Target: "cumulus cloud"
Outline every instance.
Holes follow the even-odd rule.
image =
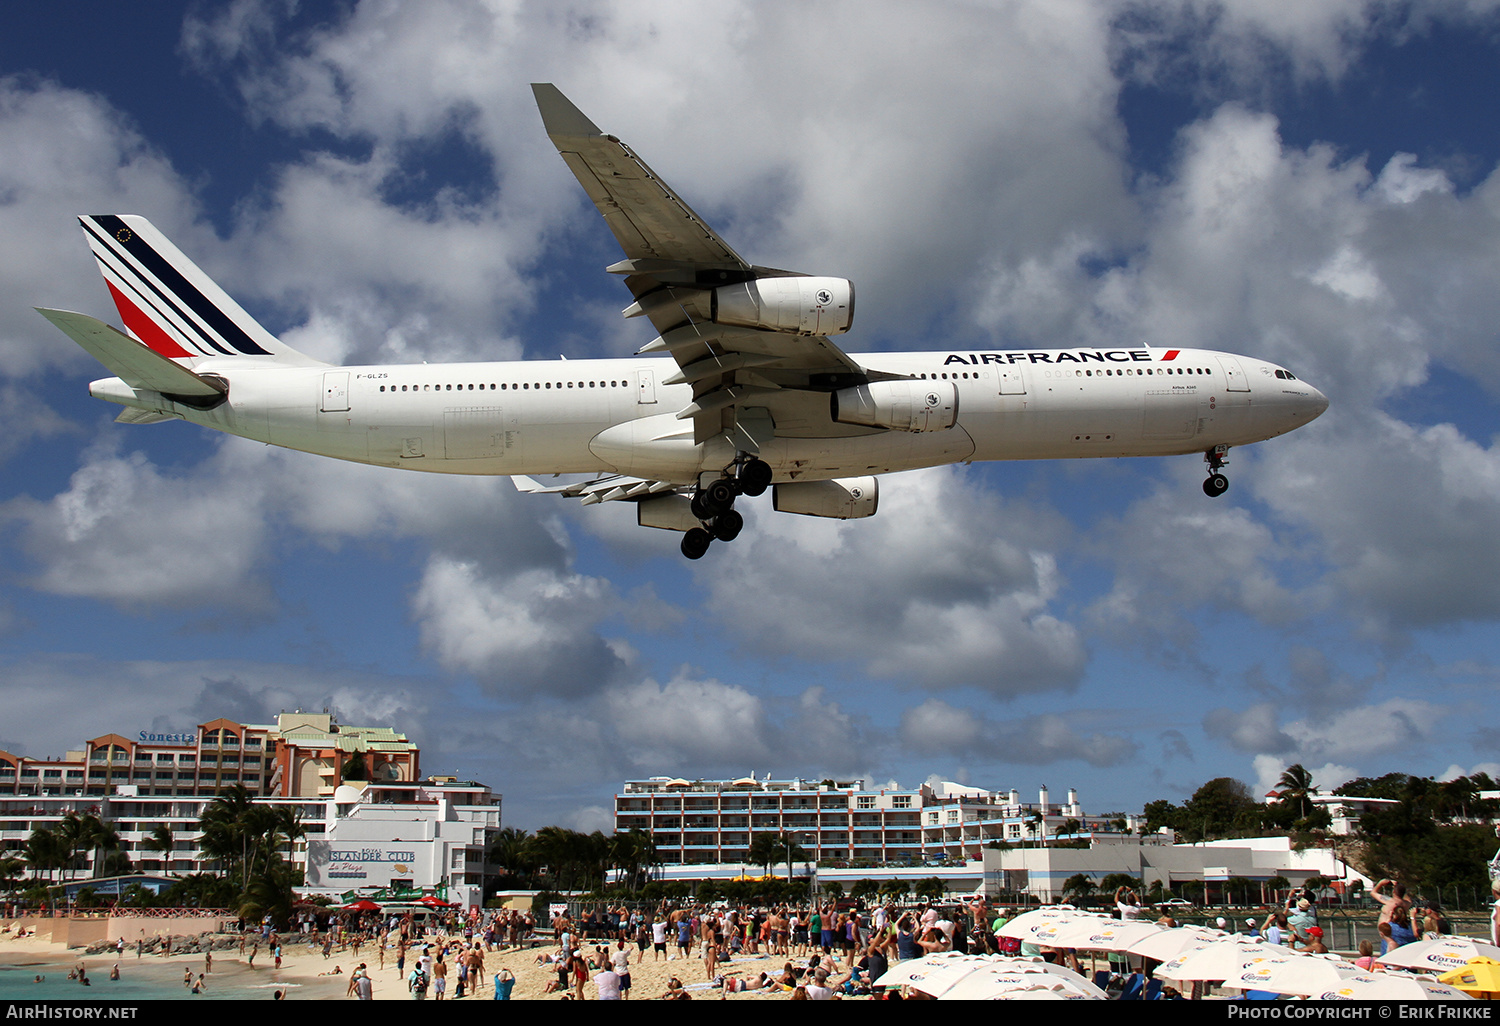
[[[1309,772],[1315,788],[1323,794],[1328,794],[1361,774],[1353,767],[1329,763],[1318,767],[1304,766]],[[1253,761],[1256,777],[1257,794],[1264,795],[1277,790],[1281,774],[1293,764],[1271,755],[1257,755]]]
[[[596,630],[597,622],[614,608],[616,597],[608,581],[585,575],[536,569],[497,579],[485,577],[476,564],[435,556],[426,567],[413,601],[424,645],[445,667],[475,674],[488,684],[505,692],[542,687],[567,696],[595,692],[621,669],[622,661]]]
[[[20,377],[51,367],[78,368],[93,365],[81,350],[35,314],[32,306],[50,306],[108,315],[108,299],[77,225],[79,213],[169,211],[162,227],[173,228],[191,220],[197,208],[190,190],[163,156],[124,115],[99,96],[30,77],[0,76],[0,148],[7,156],[0,169],[0,233],[8,242],[0,253],[0,278],[11,301],[0,308],[0,365],[6,375]]]
[[[24,497],[0,505],[0,515],[19,529],[21,546],[39,568],[31,580],[34,587],[56,594],[94,597],[120,605],[213,606],[267,611],[270,600],[270,584],[256,564],[266,538],[258,485],[210,469],[206,474],[176,473],[156,467],[141,453],[120,454],[108,447],[97,449],[70,479],[68,489],[46,502]]]
[[[981,757],[1001,763],[1037,765],[1072,759],[1101,767],[1119,765],[1134,756],[1139,748],[1134,741],[1118,733],[1081,733],[1067,716],[1046,714],[994,720],[974,710],[957,707],[933,697],[901,714],[900,739],[905,746],[923,756]]]
[[[710,610],[757,651],[771,638],[781,654],[855,662],[873,676],[935,687],[973,685],[1003,696],[1071,687],[1082,670],[1086,655],[1077,629],[1051,612],[1062,583],[1053,557],[1039,543],[1055,535],[1043,512],[1007,503],[969,484],[953,469],[890,477],[883,482],[879,513],[869,520],[841,522],[786,516],[765,517],[762,505],[747,504],[749,527],[736,543],[734,560],[706,560],[699,581],[708,590]]]
[[[1343,766],[1366,763],[1399,753],[1410,759],[1420,758],[1427,745],[1437,739],[1437,725],[1447,711],[1441,706],[1421,699],[1394,697],[1378,703],[1346,708],[1326,716],[1281,722],[1278,708],[1266,702],[1238,712],[1223,708],[1210,711],[1204,718],[1204,732],[1229,743],[1236,750],[1280,760],[1283,767],[1295,762],[1311,767],[1321,762]],[[1257,767],[1271,765],[1257,761]]]

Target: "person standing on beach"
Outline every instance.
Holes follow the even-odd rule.
[[[1492,883],[1492,896],[1494,900],[1492,909],[1491,926],[1492,933],[1491,942],[1500,946],[1500,880]]]

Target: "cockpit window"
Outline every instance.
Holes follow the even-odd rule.
[[[1299,380],[1291,372],[1279,369],[1275,371],[1275,376],[1278,378],[1288,380]]]

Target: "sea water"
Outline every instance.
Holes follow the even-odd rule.
[[[36,961],[20,964],[0,965],[0,1000],[88,1001],[227,1000],[272,1000],[277,989],[284,991],[286,999],[306,999],[311,988],[280,980],[275,970],[251,970],[229,963],[224,971],[207,974],[204,992],[195,995],[183,983],[184,963],[162,965],[128,959],[120,959],[121,979],[109,979],[111,962],[102,962],[96,957],[87,958],[89,987],[67,977],[79,961]],[[201,964],[193,968],[194,981],[202,970]],[[42,983],[34,982],[37,976],[45,977]]]

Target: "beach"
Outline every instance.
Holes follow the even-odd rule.
[[[263,944],[253,966],[234,949],[213,952],[212,972],[206,975],[203,992],[195,995],[182,982],[189,969],[195,979],[205,969],[203,954],[144,955],[138,959],[132,946],[120,957],[113,954],[87,955],[58,943],[6,935],[0,942],[0,1000],[128,1001],[133,1000],[272,1000],[279,989],[287,1000],[356,1000],[347,993],[349,974],[364,961],[373,982],[373,1000],[413,1000],[391,948],[381,969],[379,953],[366,944],[357,959],[350,950],[334,950],[328,957],[295,939],[283,944],[283,967],[276,969]],[[483,985],[476,994],[456,998],[457,972],[450,966],[445,1000],[494,1000],[494,975],[505,967],[516,977],[511,1000],[565,1000],[564,995],[546,991],[557,979],[554,967],[536,963],[537,955],[557,950],[541,944],[537,947],[485,952]],[[720,999],[721,989],[708,986],[700,958],[654,960],[651,950],[637,963],[638,950],[632,945],[630,1000],[661,998],[674,975],[694,999]],[[719,965],[720,975],[754,979],[760,972],[779,973],[786,957],[743,956]],[[729,1000],[789,998],[787,990],[733,992],[725,995]],[[86,987],[66,977],[82,963],[92,984]],[[423,945],[419,942],[408,949],[407,973]],[[598,997],[593,983],[582,988],[587,1001]],[[108,977],[116,962],[122,973],[118,982]],[[436,1000],[431,987],[426,1000]]]

